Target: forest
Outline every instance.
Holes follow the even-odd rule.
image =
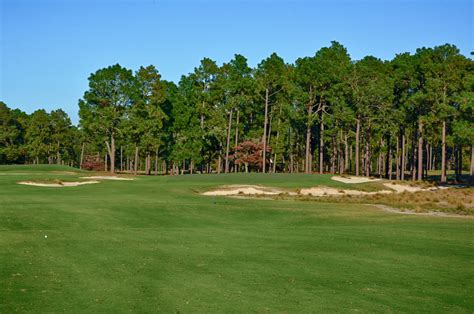
[[[98,70],[88,78],[89,86],[78,103],[80,120],[78,126],[73,125],[67,114],[60,109],[49,112],[40,110],[27,114],[0,101],[0,164],[66,164],[87,169],[146,174],[175,174],[250,172],[274,173],[279,172],[330,173],[376,176],[400,180],[422,180],[433,170],[439,171],[441,182],[445,182],[447,170],[453,170],[458,177],[465,171],[473,175],[474,169],[474,61],[460,53],[456,46],[447,44],[430,48],[418,48],[415,53],[400,53],[388,62],[369,55],[360,60],[352,60],[346,48],[338,42],[332,42],[330,46],[322,48],[312,56],[299,58],[293,63],[288,63],[274,52],[252,69],[244,56],[237,54],[228,62],[221,65],[205,57],[192,73],[182,76],[178,84],[164,80],[154,65],[144,66],[135,71],[116,64]]]

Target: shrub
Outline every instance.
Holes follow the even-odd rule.
[[[104,170],[105,166],[104,162],[96,156],[94,155],[87,155],[89,156],[85,156],[84,160],[81,166],[82,169],[96,171],[100,171]]]

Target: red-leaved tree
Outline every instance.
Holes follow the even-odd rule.
[[[251,141],[244,141],[234,148],[234,154],[232,157],[236,165],[245,165],[245,171],[248,172],[250,168],[260,169],[262,166],[263,156],[262,158],[263,152],[263,144],[257,144]],[[272,151],[271,147],[266,147],[267,156],[270,156],[271,151]]]

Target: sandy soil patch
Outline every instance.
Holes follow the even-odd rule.
[[[381,181],[381,179],[371,178],[367,177],[347,176],[341,177],[343,176],[335,176],[331,177],[331,179],[336,181],[345,183],[350,184],[365,183]]]
[[[85,179],[106,180],[116,180],[131,181],[135,179],[131,178],[121,177],[113,176],[90,176],[86,177],[80,177]]]
[[[285,191],[277,189],[258,186],[250,185],[233,185],[229,186],[226,186],[216,190],[208,191],[201,194],[208,196],[225,196],[246,195],[278,195],[286,192]],[[292,192],[293,195],[296,195],[296,193]]]
[[[20,181],[22,182],[18,182],[18,184],[34,186],[45,187],[71,187],[89,184],[95,184],[100,182],[98,181],[89,181],[75,182],[71,182],[51,183],[42,183],[31,181]]]

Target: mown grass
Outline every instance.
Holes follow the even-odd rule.
[[[64,188],[46,188],[17,185],[17,181],[44,178],[71,179],[75,177],[46,171],[42,174],[20,175],[0,175],[0,312],[297,312],[335,312],[348,311],[377,312],[471,312],[474,308],[473,287],[473,223],[472,219],[409,216],[387,213],[367,205],[279,200],[240,199],[202,196],[195,192],[226,184],[257,184],[287,188],[295,188],[322,185],[349,188],[344,184],[330,180],[330,176],[308,175],[204,175],[169,177],[140,177],[133,181],[104,181],[99,184]]]

